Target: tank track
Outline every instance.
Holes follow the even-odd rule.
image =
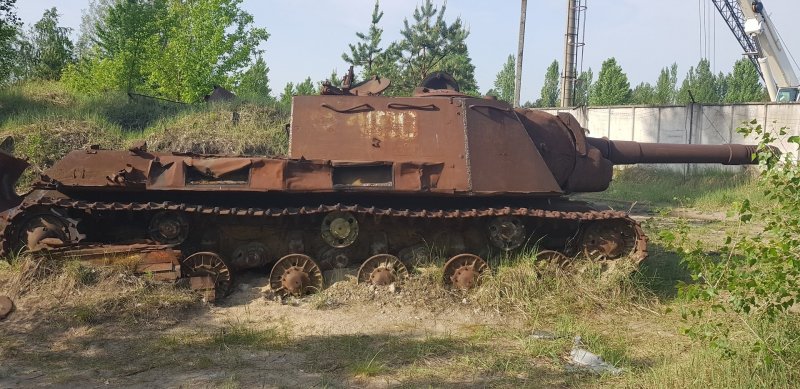
[[[639,223],[624,212],[610,210],[562,211],[520,207],[482,208],[446,210],[440,209],[405,209],[381,208],[370,206],[337,204],[284,208],[249,208],[208,206],[171,202],[149,202],[145,203],[127,202],[93,202],[63,198],[56,198],[45,196],[38,197],[35,201],[29,199],[7,215],[1,228],[0,255],[5,255],[10,248],[5,236],[6,229],[14,224],[15,219],[32,207],[46,207],[84,211],[112,211],[131,212],[154,211],[174,211],[205,215],[241,217],[263,217],[274,218],[304,215],[324,214],[331,212],[344,212],[381,217],[454,219],[511,216],[574,221],[623,220],[635,230],[636,240],[633,244],[634,249],[629,257],[639,264],[647,257],[647,238]]]

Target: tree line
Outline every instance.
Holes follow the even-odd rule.
[[[731,72],[727,74],[720,72],[716,75],[711,71],[710,62],[706,59],[701,59],[697,65],[690,68],[679,87],[678,84],[678,66],[674,63],[661,69],[655,83],[643,82],[632,88],[626,74],[613,56],[603,62],[597,80],[593,81],[594,75],[590,67],[587,71],[583,71],[577,76],[574,97],[576,106],[651,105],[682,105],[692,103],[710,104],[723,103],[739,103],[768,101],[767,91],[760,83],[760,75],[750,60],[745,58],[736,61]],[[539,98],[533,102],[526,102],[525,107],[556,107],[560,106],[561,80],[558,61],[554,60],[546,70]],[[514,56],[510,55],[496,77],[494,87],[487,93],[508,102],[512,99],[514,87]]]
[[[59,80],[74,91],[85,94],[119,91],[140,93],[188,103],[198,102],[217,85],[230,89],[242,98],[274,103],[285,108],[291,104],[291,96],[317,93],[322,82],[309,78],[288,84],[274,94],[269,85],[269,68],[259,45],[271,36],[265,29],[254,26],[253,16],[241,8],[241,0],[93,0],[83,14],[77,41],[70,41],[71,29],[60,26],[57,8],[46,9],[39,21],[25,29],[15,12],[15,0],[0,0],[0,85],[32,79]],[[454,76],[465,93],[476,96],[480,94],[466,41],[470,32],[461,18],[446,18],[446,3],[437,7],[432,0],[425,0],[404,20],[398,41],[384,43],[381,22],[384,15],[377,0],[365,30],[356,34],[356,40],[342,53],[342,59],[356,69],[356,82],[378,75],[393,80],[387,95],[409,95],[430,72],[444,71]],[[654,84],[642,83],[632,88],[625,73],[613,57],[603,63],[595,81],[592,69],[581,72],[576,81],[576,105],[671,104],[762,101],[766,98],[756,70],[747,59],[738,61],[730,74],[713,74],[706,59],[690,69],[681,85],[677,85],[677,64],[663,68]],[[560,64],[555,60],[547,69],[539,98],[525,106],[558,106],[560,94]],[[514,55],[509,55],[488,93],[506,101],[512,101],[514,83]],[[333,71],[327,81],[336,86],[341,85],[342,74]]]

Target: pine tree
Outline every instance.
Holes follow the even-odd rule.
[[[559,64],[557,60],[554,60],[547,68],[543,85],[541,89],[540,99],[539,99],[538,103],[540,107],[555,107],[559,106],[560,88]]]
[[[630,102],[631,93],[630,84],[628,80],[627,75],[623,72],[621,67],[617,64],[616,59],[612,57],[603,62],[601,69],[598,75],[598,79],[593,86],[590,97],[590,104],[596,106],[624,105]]]
[[[513,97],[515,85],[515,59],[514,55],[509,55],[501,70],[496,76],[493,92],[497,98],[510,104],[513,102]]]
[[[765,100],[764,88],[760,85],[760,77],[755,67],[749,59],[744,58],[737,61],[734,66],[732,73],[728,81],[728,88],[724,100],[727,103],[736,103],[757,102]]]
[[[376,0],[373,12],[371,16],[371,23],[367,33],[357,32],[356,35],[360,40],[355,44],[349,44],[350,54],[342,53],[342,59],[346,62],[355,67],[363,67],[363,78],[368,78],[375,74],[375,63],[382,52],[380,46],[383,29],[379,28],[378,25],[384,14],[380,9],[379,2],[380,1]]]
[[[465,40],[470,35],[459,17],[449,25],[444,19],[446,4],[439,8],[434,7],[431,0],[427,0],[420,6],[416,7],[413,16],[413,24],[407,18],[401,31],[402,39],[392,44],[387,50],[387,58],[396,59],[398,70],[397,78],[392,80],[394,86],[393,94],[409,94],[426,76],[435,71],[444,71],[451,74],[460,85],[462,92],[477,94],[477,85],[474,75],[474,66],[471,62]]]

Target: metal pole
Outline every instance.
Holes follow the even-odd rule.
[[[522,75],[522,66],[524,46],[525,27],[526,19],[527,0],[521,0],[521,10],[519,34],[518,49],[516,61],[515,78],[514,98],[513,107],[520,107],[521,73]]]
[[[564,66],[562,79],[561,96],[561,107],[572,107],[574,103],[573,95],[575,86],[576,74],[576,60],[577,30],[576,15],[578,11],[577,0],[567,0],[567,27],[565,37],[565,53],[563,65]]]

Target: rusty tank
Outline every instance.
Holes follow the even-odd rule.
[[[446,258],[443,283],[466,290],[476,284],[494,258],[518,250],[537,250],[539,260],[562,262],[576,260],[612,261],[624,257],[639,263],[647,257],[646,237],[639,225],[624,212],[594,209],[590,204],[569,199],[568,194],[604,191],[612,180],[612,167],[617,164],[654,163],[693,163],[752,164],[756,146],[650,144],[588,137],[575,118],[565,112],[553,115],[531,109],[515,109],[501,101],[464,95],[451,77],[439,72],[428,77],[410,98],[380,96],[389,80],[377,78],[351,87],[348,76],[342,89],[324,84],[321,95],[293,97],[289,153],[287,158],[150,152],[142,142],[126,150],[74,150],[43,173],[30,192],[18,197],[12,186],[27,164],[23,159],[0,153],[0,224],[2,253],[26,250],[56,253],[87,253],[95,258],[106,252],[134,252],[142,258],[162,257],[167,272],[190,277],[194,286],[213,289],[217,295],[229,293],[236,273],[249,268],[268,273],[272,289],[281,294],[307,294],[323,288],[326,271],[341,268],[357,270],[358,281],[383,286],[407,277],[414,266],[434,252]]]

